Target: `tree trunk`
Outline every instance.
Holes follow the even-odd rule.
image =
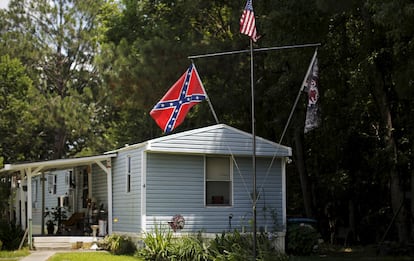
[[[65,157],[65,148],[66,136],[66,132],[64,128],[60,128],[56,130],[54,134],[55,140],[54,151],[53,155],[53,159],[61,159],[64,155]]]
[[[408,213],[405,204],[403,206],[400,211],[401,204],[404,204],[404,191],[400,176],[397,170],[398,155],[398,151],[393,133],[394,128],[393,123],[393,118],[390,103],[390,98],[387,94],[387,89],[392,89],[390,82],[387,86],[386,76],[377,71],[372,75],[375,77],[372,81],[374,84],[372,90],[381,118],[383,131],[382,132],[386,156],[389,161],[387,162],[389,174],[391,205],[394,215],[396,215],[395,220],[395,225],[398,233],[399,243],[407,242],[409,237],[409,221],[407,217]]]
[[[405,205],[404,198],[404,192],[399,174],[396,169],[394,164],[390,171],[390,181],[391,203],[394,215],[397,215],[395,219],[395,223],[397,230],[400,243],[405,243],[408,241],[410,233],[409,228],[409,221],[407,217],[408,213]],[[396,152],[396,149],[392,150]],[[401,208],[401,203],[403,205]],[[395,147],[395,142],[394,145]]]
[[[349,245],[355,242],[356,238],[356,233],[357,233],[356,229],[355,210],[355,206],[353,198],[348,201],[348,210],[349,228],[348,233],[346,239],[348,245]]]
[[[296,167],[299,174],[304,204],[305,213],[307,217],[313,217],[312,193],[311,186],[311,182],[307,174],[305,166],[305,162],[303,148],[303,129],[296,128],[294,138],[295,149]]]
[[[411,220],[414,220],[414,171],[410,169],[411,173]],[[414,225],[412,225],[411,230],[411,239],[414,239]]]

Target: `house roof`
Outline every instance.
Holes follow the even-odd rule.
[[[252,155],[253,147],[253,143],[252,134],[237,129],[224,124],[219,124],[210,126],[169,135],[164,136],[137,144],[131,145],[107,153],[112,153],[121,151],[141,148],[149,152],[183,153],[218,154],[224,154],[243,155],[247,156]],[[256,136],[256,156],[266,156],[287,157],[292,155],[291,148],[273,142],[260,137]]]
[[[0,169],[0,175],[16,172],[28,169],[35,172],[59,169],[65,169],[78,166],[83,166],[95,163],[100,162],[106,159],[116,157],[118,152],[126,150],[137,149],[141,148],[149,152],[181,153],[198,154],[213,154],[236,155],[247,156],[252,155],[253,146],[252,134],[237,129],[224,124],[215,125],[164,136],[140,143],[128,146],[112,151],[107,152],[103,155],[65,159],[52,160],[17,164],[5,164],[4,168]],[[292,155],[291,148],[273,142],[256,136],[256,156],[263,156],[287,157]]]
[[[43,161],[37,162],[33,162],[17,164],[5,164],[4,167],[0,171],[0,175],[9,173],[16,172],[28,169],[34,170],[35,172],[51,170],[52,169],[65,169],[78,166],[83,166],[99,162],[109,158],[116,157],[116,154],[108,154],[95,156],[74,158]]]

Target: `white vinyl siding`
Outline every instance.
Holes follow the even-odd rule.
[[[120,152],[117,157],[112,163],[113,206],[113,233],[141,233],[141,213],[140,215],[141,202],[140,198],[141,194],[141,174],[142,154],[140,150],[134,150],[132,151]],[[130,192],[126,194],[126,175],[128,171],[127,157],[131,159],[130,172]]]
[[[168,222],[176,215],[182,215],[185,219],[184,233],[189,233],[202,231],[208,233],[218,233],[235,229],[247,231],[251,230],[252,208],[252,143],[251,134],[241,131],[225,125],[220,124],[209,127],[165,136],[135,145],[127,146],[118,150],[113,162],[113,233],[139,233],[153,231],[155,226],[168,226]],[[291,156],[291,149],[257,137],[257,190],[260,194],[257,203],[257,224],[259,229],[267,229],[273,232],[275,227],[283,229],[285,214],[283,209],[285,200],[283,192],[284,183],[283,157]],[[207,167],[207,158],[224,160],[228,162],[227,169],[228,175],[207,175]],[[207,200],[217,192],[226,192],[228,198],[223,197],[223,204],[215,205],[209,205]],[[131,155],[131,193],[125,193],[126,189],[127,157]],[[206,183],[219,183],[226,188],[219,189],[215,188],[206,193]]]
[[[250,196],[252,189],[251,183],[252,161],[250,157],[236,157],[238,168],[235,167],[235,163],[230,163],[234,171],[232,181],[233,193],[231,206],[205,207],[205,197],[203,192],[205,188],[205,156],[184,154],[178,155],[162,153],[147,153],[147,176],[146,197],[147,211],[146,215],[147,231],[151,231],[156,225],[167,225],[174,215],[181,214],[185,219],[185,226],[182,233],[203,231],[207,233],[218,233],[229,230],[229,217],[232,213],[231,228],[241,231],[244,226],[245,232],[251,229],[249,224],[252,217],[252,202]],[[269,169],[272,158],[257,158],[257,185],[260,195],[257,204],[257,220],[258,228],[271,230],[276,226],[282,225],[282,185],[280,159],[274,160],[271,168]],[[275,213],[276,221],[272,218]]]

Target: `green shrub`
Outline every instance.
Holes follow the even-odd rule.
[[[14,250],[18,249],[21,241],[23,239],[24,233],[20,226],[11,223],[7,223],[3,222],[0,225],[0,239],[3,243],[2,248],[4,250]]]
[[[232,233],[217,235],[215,239],[211,241],[209,249],[210,256],[212,260],[253,260],[253,238],[252,234],[247,234],[243,235],[236,231]],[[265,233],[259,233],[256,238],[256,260],[269,261],[273,261],[288,260],[288,257],[276,249],[273,240],[269,239],[269,234]]]
[[[113,235],[106,236],[100,244],[100,247],[116,255],[133,255],[136,251],[137,249],[135,244],[130,237],[122,235],[112,234]]]
[[[320,237],[319,233],[313,227],[306,225],[302,225],[297,224],[289,226],[286,239],[287,244],[287,253],[295,255],[310,255],[318,244],[318,240]]]
[[[243,260],[243,256],[245,258],[252,255],[249,252],[251,252],[252,246],[251,241],[248,237],[248,235],[241,235],[237,230],[233,233],[223,233],[220,235],[216,235],[215,239],[210,242],[209,253],[213,259],[218,260]]]
[[[170,229],[161,229],[156,224],[154,233],[146,233],[145,235],[144,242],[145,246],[138,251],[138,255],[146,260],[153,260],[157,261],[170,260],[174,260],[175,256],[173,254],[172,239],[173,241],[172,233]]]
[[[171,260],[192,261],[200,261],[209,260],[208,247],[208,242],[201,237],[201,233],[196,236],[187,236],[174,240],[173,244],[172,244],[170,249],[173,257]]]
[[[147,233],[144,239],[145,246],[138,251],[138,256],[146,260],[163,261],[171,260],[174,261],[178,260],[183,261],[208,261],[212,260],[216,261],[239,260],[253,260],[253,255],[252,251],[253,247],[253,238],[251,234],[240,234],[237,230],[233,233],[225,233],[218,235],[212,240],[207,239],[203,239],[201,233],[194,236],[186,236],[179,238],[174,238],[171,229],[161,229],[157,226],[154,233]],[[279,252],[275,247],[273,240],[269,238],[269,234],[265,233],[257,234],[256,260],[267,261],[280,261],[288,260],[287,256]]]

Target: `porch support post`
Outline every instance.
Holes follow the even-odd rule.
[[[283,232],[286,232],[287,226],[287,213],[286,209],[287,205],[286,192],[287,194],[286,181],[286,164],[288,163],[288,159],[289,158],[285,157],[281,159],[281,163],[282,189],[281,193],[283,194],[281,195],[282,201],[282,220]]]
[[[106,166],[101,162],[96,160],[96,164],[103,170],[104,170],[107,175],[107,190],[108,218],[108,234],[112,234],[113,210],[113,204],[112,185],[112,175],[111,158],[107,158],[109,159],[106,159]]]
[[[107,176],[107,182],[108,202],[108,234],[112,234],[112,227],[113,215],[112,211],[113,207],[112,183],[112,173],[111,160],[110,158],[106,160]]]
[[[33,249],[32,232],[32,179],[32,172],[31,168],[27,168],[26,170],[27,180],[27,215],[29,232],[28,235],[28,241],[29,249]]]
[[[141,168],[141,231],[145,233],[147,231],[146,216],[146,172],[147,164],[146,166],[147,158],[147,154],[144,150],[141,153],[141,163],[142,161]]]
[[[20,211],[19,215],[18,219],[19,218],[20,227],[24,230],[26,230],[26,224],[27,216],[25,206],[26,197],[25,196],[25,191],[23,190],[23,186],[27,184],[25,180],[25,173],[22,169],[20,172],[19,199],[18,206]]]
[[[42,171],[41,178],[42,197],[41,202],[42,213],[41,220],[41,235],[44,235],[45,227],[44,228],[45,222],[44,223],[45,217],[45,183],[45,173],[43,172]]]

